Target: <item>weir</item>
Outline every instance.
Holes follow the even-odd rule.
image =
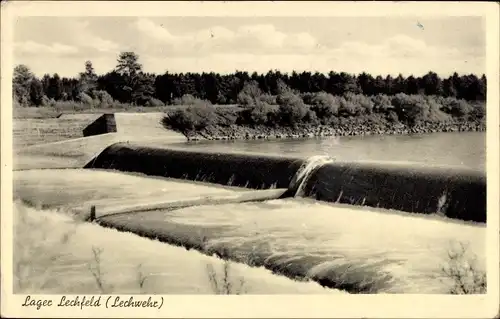
[[[324,156],[317,156],[307,159],[301,158],[251,154],[220,153],[156,147],[145,147],[139,144],[117,143],[107,148],[84,167],[87,168],[113,169],[122,171],[143,173],[149,175],[198,181],[257,189],[283,188],[287,189],[281,197],[312,197],[318,200],[356,205],[384,208],[416,213],[445,215],[450,218],[479,222],[486,222],[486,176],[483,172],[453,167],[433,167],[411,164],[339,162]]]

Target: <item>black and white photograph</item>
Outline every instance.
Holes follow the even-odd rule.
[[[381,13],[363,7],[377,8],[375,3],[260,2],[235,4],[224,2],[157,2],[135,3],[97,1],[94,11],[62,1],[58,12],[56,2],[30,8],[2,2],[2,16],[12,13],[2,27],[2,63],[2,127],[2,158],[2,210],[2,230],[10,229],[2,239],[2,290],[16,297],[15,307],[34,316],[63,309],[71,317],[102,308],[101,317],[111,316],[113,309],[126,312],[146,308],[169,308],[168,295],[198,296],[233,295],[266,295],[270,305],[277,295],[320,295],[336,308],[336,301],[363,295],[382,296],[415,295],[496,298],[496,309],[478,303],[476,316],[498,313],[498,274],[498,110],[498,30],[498,5],[483,3],[467,12],[457,3],[440,12],[425,13],[426,3],[380,4]],[[420,313],[407,309],[407,317]],[[399,14],[387,11],[391,4]],[[186,308],[202,307],[194,302]]]

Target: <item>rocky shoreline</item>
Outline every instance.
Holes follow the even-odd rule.
[[[333,125],[302,125],[295,128],[287,127],[249,126],[238,125],[222,126],[212,126],[199,131],[186,134],[188,141],[219,140],[226,140],[289,139],[323,137],[344,136],[375,135],[396,135],[419,134],[446,132],[482,132],[486,131],[486,124],[482,122],[456,122],[454,123],[428,123],[410,126],[399,123],[390,125],[370,124],[356,124],[352,123],[348,124]]]

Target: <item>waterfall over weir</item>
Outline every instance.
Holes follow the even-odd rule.
[[[87,164],[85,168],[113,169],[130,172],[137,172],[149,175],[198,181],[257,189],[277,188],[286,190],[281,197],[310,197],[324,201],[384,208],[416,213],[433,214],[441,214],[451,218],[481,222],[486,222],[486,175],[481,172],[453,167],[432,167],[415,164],[340,162],[326,156],[314,156],[309,159],[255,154],[217,153],[170,148],[146,147],[136,144],[118,143],[110,146]]]
[[[315,171],[324,165],[334,162],[333,158],[323,155],[316,155],[318,156],[313,156],[306,159],[299,168],[293,177],[288,187],[288,190],[284,193],[282,197],[306,197],[305,188],[310,178]]]

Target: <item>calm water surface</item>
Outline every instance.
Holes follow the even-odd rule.
[[[462,132],[458,133],[440,133],[413,135],[393,135],[338,137],[279,140],[254,140],[190,142],[182,145],[192,148],[223,152],[228,151],[265,153],[298,156],[328,155],[340,160],[349,160],[421,162],[437,165],[446,165],[463,166],[475,169],[485,170],[486,162],[486,134],[482,132]]]

